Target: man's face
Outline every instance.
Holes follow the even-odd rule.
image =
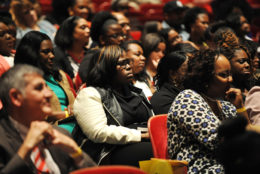
[[[22,97],[22,102],[21,106],[25,112],[28,112],[28,116],[29,116],[31,121],[40,120],[38,121],[43,121],[48,114],[49,116],[52,112],[50,100],[53,94],[51,90],[48,89],[46,84],[44,80],[41,75],[35,74],[29,74],[24,76],[24,78],[27,84],[24,90],[24,93]]]
[[[193,33],[195,33],[201,37],[203,37],[205,32],[208,27],[209,23],[209,16],[207,14],[203,13],[202,13],[198,15],[196,20],[194,24],[192,24],[191,28],[192,26],[191,30],[196,31]]]
[[[184,10],[178,10],[176,11],[171,13],[165,14],[165,19],[168,24],[172,27],[178,29],[179,29],[181,24],[182,24],[184,15]]]

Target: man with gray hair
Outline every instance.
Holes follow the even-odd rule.
[[[1,112],[0,123],[0,150],[1,154],[0,159],[0,173],[4,173],[8,174],[15,173],[20,173],[33,174],[44,173],[59,174],[68,173],[73,170],[84,167],[94,166],[95,164],[90,157],[81,151],[76,142],[66,135],[67,132],[60,128],[51,125],[44,121],[46,116],[52,113],[50,102],[50,100],[52,93],[47,87],[43,78],[42,79],[43,72],[37,68],[27,65],[16,65],[3,75],[0,80],[0,98],[3,104],[3,108]]]

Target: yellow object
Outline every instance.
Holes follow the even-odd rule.
[[[247,108],[243,107],[241,108],[240,108],[236,110],[238,112],[236,113],[241,113],[247,110],[245,109]]]
[[[69,117],[69,113],[66,109],[65,112],[65,118]]]
[[[140,169],[148,173],[149,174],[182,174],[187,173],[187,168],[188,162],[186,161],[172,160],[155,158],[151,158],[151,160],[141,161],[139,161],[139,163]]]
[[[78,151],[72,154],[69,155],[73,158],[75,158],[82,155],[82,151],[81,148],[79,148],[76,150]]]

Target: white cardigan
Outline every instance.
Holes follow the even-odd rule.
[[[88,87],[81,90],[77,96],[74,103],[74,114],[77,121],[83,132],[88,138],[94,142],[99,143],[120,144],[124,144],[132,142],[141,142],[141,131],[135,129],[131,129],[126,127],[113,125],[107,125],[107,118],[104,109],[102,105],[101,97],[98,91],[93,87]]]

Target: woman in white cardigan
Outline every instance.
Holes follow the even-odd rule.
[[[74,103],[74,112],[78,123],[82,131],[86,136],[90,140],[84,149],[100,164],[103,159],[109,159],[109,164],[119,164],[134,165],[138,166],[138,161],[152,158],[152,149],[149,141],[149,136],[148,132],[142,133],[139,129],[140,127],[147,128],[146,124],[149,118],[152,114],[151,105],[146,99],[141,90],[130,85],[133,75],[131,65],[131,59],[127,58],[123,49],[118,46],[111,46],[104,47],[92,58],[89,67],[94,67],[88,70],[86,83],[88,87],[80,91]],[[142,140],[146,140],[146,142],[142,142]]]

